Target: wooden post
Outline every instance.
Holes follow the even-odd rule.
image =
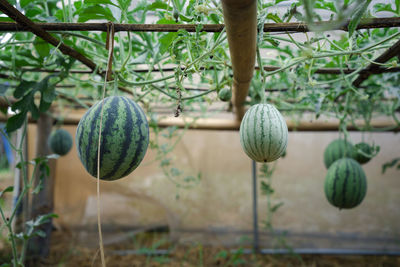
[[[257,0],[222,0],[223,12],[228,40],[233,72],[233,84],[232,88],[233,94],[232,101],[235,108],[236,117],[240,122],[244,114],[244,109],[243,105],[249,89],[251,80],[253,76],[255,64],[256,50],[257,26]]]
[[[33,175],[35,180],[33,188],[37,187],[41,180],[41,185],[42,189],[36,194],[33,193],[31,207],[31,219],[35,220],[40,215],[48,214],[53,212],[54,182],[55,171],[56,163],[55,159],[51,159],[48,163],[50,170],[50,176],[47,176],[45,170],[38,168],[37,172]],[[44,237],[35,237],[29,240],[27,254],[27,262],[29,266],[35,266],[37,260],[47,256],[49,252],[50,242],[52,227],[52,221],[44,224],[39,228],[47,235]],[[42,113],[37,122],[36,157],[42,157],[51,154],[51,152],[47,144],[48,138],[52,130],[53,120],[49,115]]]

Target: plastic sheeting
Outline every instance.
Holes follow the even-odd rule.
[[[167,169],[176,176],[171,177],[185,185],[182,179],[201,173],[201,181],[192,188],[186,189],[177,186],[161,171],[160,160],[155,160],[157,151],[149,149],[143,162],[130,176],[114,182],[101,182],[101,212],[105,243],[119,242],[138,231],[165,226],[169,227],[171,239],[181,243],[201,242],[205,244],[231,246],[250,245],[252,236],[252,205],[251,162],[241,149],[238,132],[228,131],[204,131],[188,130],[168,157],[171,163]],[[399,156],[400,135],[391,133],[351,133],[352,142],[356,143],[362,139],[381,146],[381,151],[371,162],[363,166],[367,175],[368,189],[366,197],[360,206],[351,210],[340,210],[331,206],[325,198],[323,188],[326,171],[323,162],[323,151],[330,141],[339,137],[337,132],[290,132],[286,158],[278,160],[272,179],[275,192],[271,200],[274,204],[281,201],[285,204],[273,215],[274,235],[267,231],[263,223],[266,219],[267,199],[259,190],[258,205],[260,236],[260,248],[281,248],[287,245],[292,248],[354,249],[374,251],[400,251],[400,171],[393,168],[382,174],[382,164]],[[58,159],[55,194],[55,211],[59,216],[56,223],[73,231],[82,230],[82,242],[97,246],[96,221],[96,180],[88,175],[79,161],[75,148],[67,156]],[[34,126],[29,127],[30,156],[33,151]],[[67,129],[73,135],[76,128],[68,125]],[[167,141],[172,144],[177,138]]]

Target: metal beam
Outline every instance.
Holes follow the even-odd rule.
[[[379,63],[384,63],[396,56],[400,56],[400,40],[387,50],[381,55],[375,59],[374,58],[374,63],[370,63],[362,72],[353,83],[353,86],[358,87],[366,80],[367,80],[370,75],[380,69],[380,67]],[[379,64],[375,64],[375,62],[377,63]]]

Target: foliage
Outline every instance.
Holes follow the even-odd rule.
[[[177,159],[172,156],[171,153],[180,141],[190,124],[187,124],[183,131],[178,131],[178,127],[173,126],[162,129],[158,127],[154,117],[151,117],[149,124],[149,126],[152,130],[153,136],[150,141],[150,148],[156,151],[156,156],[155,161],[159,161],[159,165],[165,176],[168,179],[174,184],[176,185],[177,192],[176,193],[176,199],[179,199],[181,189],[189,189],[194,187],[200,183],[201,179],[201,171],[194,175],[187,174],[179,165],[175,163]]]
[[[388,168],[391,168],[396,166],[396,169],[400,170],[400,158],[395,158],[390,161],[383,164],[382,169],[382,174],[384,174]],[[397,167],[396,165],[397,163]]]
[[[22,134],[19,147],[12,146],[21,160],[21,161],[17,163],[16,167],[20,169],[23,177],[23,186],[17,197],[15,202],[12,207],[10,215],[6,215],[4,208],[0,206],[0,213],[2,223],[8,231],[7,238],[11,245],[12,257],[10,264],[7,266],[23,266],[25,262],[28,242],[30,239],[36,236],[45,237],[46,233],[38,228],[42,225],[49,222],[53,218],[58,216],[54,214],[44,214],[25,222],[22,232],[16,232],[13,226],[21,207],[23,199],[29,197],[29,194],[37,194],[42,188],[43,180],[48,178],[50,174],[50,170],[47,163],[48,159],[58,157],[57,155],[51,155],[44,157],[39,157],[29,161],[25,161],[22,151],[23,138],[25,138],[26,130],[26,121],[25,119],[23,134]],[[3,200],[6,194],[12,193],[14,190],[14,186],[9,186],[0,192],[0,200]],[[32,177],[28,180],[28,165],[33,165]],[[5,135],[5,133],[1,128],[1,133]],[[39,178],[39,182],[35,180]],[[38,176],[35,174],[39,172]]]
[[[267,94],[266,101],[274,103],[278,108],[289,114],[299,110],[315,112],[316,116],[324,115],[337,117],[344,126],[355,123],[356,119],[364,120],[367,124],[360,130],[374,130],[370,124],[372,113],[390,116],[399,125],[395,112],[400,106],[398,75],[386,74],[373,75],[359,89],[351,84],[363,68],[400,37],[398,28],[384,29],[356,30],[362,18],[378,17],[383,11],[395,16],[399,16],[399,1],[392,1],[386,4],[379,3],[372,5],[371,1],[349,0],[335,1],[307,0],[290,2],[281,0],[259,1],[258,8],[259,30],[267,22],[290,22],[302,19],[312,25],[329,17],[330,23],[312,33],[297,34],[289,33],[280,34],[266,33],[259,35],[260,63],[264,66],[275,66],[280,69],[271,72],[257,71],[249,94],[251,98],[249,104],[260,102],[264,89],[278,90],[279,96],[272,92]],[[135,101],[140,101],[149,113],[159,104],[170,106],[177,100],[183,111],[189,112],[200,104],[206,107],[219,99],[214,92],[231,85],[232,81],[225,33],[207,33],[200,31],[205,23],[223,23],[221,4],[213,0],[197,1],[141,1],[136,4],[129,0],[112,1],[108,0],[97,1],[91,0],[71,2],[53,0],[49,1],[20,1],[21,8],[30,19],[37,22],[89,22],[95,20],[111,21],[117,23],[144,23],[177,24],[194,23],[198,25],[194,34],[181,29],[177,32],[139,32],[126,34],[116,33],[113,67],[115,81],[110,83],[107,94],[119,94],[114,89],[124,87],[130,91]],[[6,90],[5,83],[1,83],[1,95],[12,96],[17,100],[11,107],[17,113],[10,118],[7,128],[11,132],[19,127],[29,112],[35,119],[39,112],[45,112],[54,100],[85,107],[81,100],[92,103],[99,98],[101,79],[96,73],[83,78],[81,74],[68,72],[72,69],[84,69],[80,63],[70,59],[42,40],[27,32],[16,32],[0,36],[0,68],[8,73],[11,90]],[[105,69],[108,53],[104,46],[107,34],[94,32],[54,32],[58,38],[98,64],[98,69]],[[349,33],[330,34],[322,31],[340,27],[350,16]],[[316,74],[318,68],[339,68],[343,74]],[[27,68],[42,68],[62,71],[48,75],[31,72]],[[211,89],[200,94],[192,90],[187,90],[188,85]],[[398,59],[394,58],[381,66],[390,68],[398,65]],[[152,72],[173,65],[174,72]],[[71,83],[75,84],[75,89],[61,87]],[[356,69],[351,73],[345,74],[346,69]],[[364,101],[362,107],[356,104],[359,100]],[[276,9],[275,5],[289,8]]]
[[[261,186],[261,193],[267,197],[267,217],[264,223],[266,227],[269,231],[273,232],[272,220],[273,214],[277,212],[280,207],[284,205],[284,203],[280,201],[275,203],[272,202],[274,202],[271,198],[273,195],[275,191],[272,186],[272,176],[275,170],[276,164],[276,163],[269,164],[265,163],[263,163],[260,168],[261,176],[260,174]]]
[[[294,0],[258,1],[258,64],[261,68],[255,71],[246,104],[250,105],[264,101],[274,104],[280,111],[290,116],[312,113],[317,119],[321,116],[337,118],[340,122],[340,130],[345,133],[349,124],[363,131],[380,131],[392,129],[400,125],[397,111],[400,107],[400,76],[396,73],[372,74],[359,88],[352,84],[360,73],[380,55],[400,39],[399,28],[356,29],[362,19],[378,17],[387,14],[396,17],[400,16],[400,0],[393,0],[381,3],[357,0]],[[148,23],[167,24],[196,24],[196,32],[190,33],[184,29],[174,32],[152,32],[116,33],[113,57],[113,81],[108,82],[107,95],[129,94],[132,99],[141,104],[151,119],[150,126],[154,130],[155,137],[150,146],[155,149],[160,166],[166,176],[180,188],[189,188],[201,181],[201,174],[187,175],[181,168],[172,165],[174,159],[169,155],[185,131],[179,133],[176,128],[159,129],[156,122],[162,117],[158,109],[167,107],[168,115],[193,114],[198,117],[206,116],[211,105],[219,100],[216,92],[232,86],[232,71],[225,32],[217,33],[202,32],[203,25],[224,23],[220,1],[210,0],[160,0],[135,2],[131,0],[99,0],[65,1],[20,0],[17,6],[27,17],[36,22],[91,22],[95,21],[138,24]],[[106,69],[108,52],[105,46],[107,34],[103,32],[51,32],[56,37],[97,64],[98,73],[84,74],[75,72],[87,69],[80,63],[63,54],[57,49],[29,32],[0,33],[0,73],[0,97],[11,107],[12,115],[7,122],[7,131],[11,132],[24,126],[28,115],[35,119],[42,112],[49,113],[50,105],[71,108],[81,107],[86,109],[100,98],[103,78],[97,74]],[[296,21],[307,22],[314,33],[263,32],[264,23],[278,23]],[[370,122],[377,116],[390,117],[395,125],[388,128],[374,129]],[[270,197],[273,192],[270,182],[270,169],[264,166],[263,193]],[[398,67],[399,58],[395,57],[385,63],[378,63],[379,67],[390,68]],[[271,216],[282,204],[269,205],[269,218],[265,224],[271,226]],[[318,74],[320,68],[337,68],[340,74]],[[341,27],[349,21],[348,32],[327,31]],[[0,15],[0,21],[11,21],[11,19]],[[277,69],[272,71],[263,71],[264,66]],[[355,124],[359,120],[364,121],[364,126],[360,127]],[[219,111],[230,109],[227,103]],[[192,88],[203,88],[207,91],[201,92]],[[19,166],[24,169],[27,162],[22,162]],[[162,143],[162,138],[172,141],[168,143]],[[11,240],[16,238],[10,228]],[[55,112],[51,112],[51,116],[61,116]],[[397,160],[386,166],[395,166]],[[18,1],[8,1],[15,6]],[[7,109],[1,108],[2,113],[7,113]],[[329,20],[322,26],[319,22]]]

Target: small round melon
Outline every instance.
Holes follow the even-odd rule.
[[[285,120],[278,110],[273,105],[267,104],[258,104],[252,106],[245,114],[240,126],[240,140],[243,150],[252,160],[259,162],[270,162],[275,160],[282,156],[286,150],[288,139],[288,128]]]
[[[61,156],[65,155],[69,152],[72,147],[73,143],[73,140],[69,132],[63,129],[57,129],[51,134],[49,139],[48,140],[48,145],[53,153],[57,154]]]
[[[333,141],[326,147],[326,148],[324,152],[324,163],[326,168],[328,169],[331,165],[333,163],[337,160],[344,157],[353,158],[354,156],[354,148],[352,144],[345,140],[341,139],[337,139]]]
[[[232,94],[231,90],[228,88],[223,88],[218,92],[218,96],[221,101],[227,102],[231,100]]]
[[[363,200],[366,194],[367,188],[367,182],[365,174],[362,168],[358,162],[351,158],[343,158],[334,162],[329,168],[325,180],[324,189],[326,197],[330,204],[341,209],[349,209],[358,206]]]

